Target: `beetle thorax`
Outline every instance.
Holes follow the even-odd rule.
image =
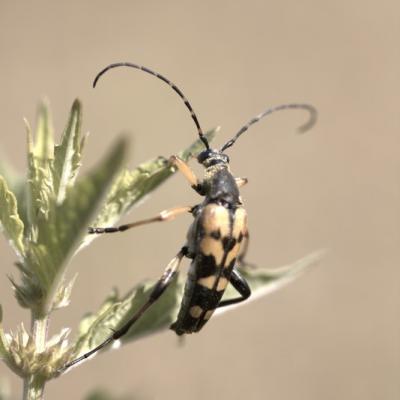
[[[203,184],[205,191],[206,200],[210,202],[214,202],[226,205],[229,208],[233,207],[240,203],[239,198],[239,191],[235,179],[232,175],[227,164],[220,163],[206,168],[205,177]]]

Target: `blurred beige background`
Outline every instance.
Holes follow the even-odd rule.
[[[171,155],[196,138],[192,120],[176,95],[158,80],[130,70],[113,71],[95,91],[90,88],[93,77],[103,66],[115,61],[133,61],[153,68],[174,80],[191,100],[204,128],[223,126],[217,144],[226,142],[244,122],[268,106],[287,102],[308,101],[319,108],[320,118],[315,130],[298,137],[293,132],[304,116],[296,112],[281,113],[258,125],[241,138],[230,151],[232,172],[251,179],[243,194],[250,217],[252,240],[249,258],[261,266],[278,266],[294,261],[315,249],[326,247],[331,251],[320,265],[280,292],[213,320],[201,334],[190,337],[180,348],[172,332],[165,332],[96,358],[46,386],[46,399],[79,399],[99,385],[118,395],[133,393],[141,399],[266,399],[286,400],[377,399],[392,400],[400,398],[399,300],[399,184],[400,180],[399,41],[399,3],[392,1],[353,0],[325,1],[120,1],[18,2],[1,0],[0,5],[0,80],[1,152],[22,171],[25,167],[25,136],[22,116],[34,123],[37,101],[44,95],[50,98],[56,130],[62,132],[71,102],[78,96],[84,104],[84,129],[91,132],[84,156],[85,169],[93,165],[120,131],[129,131],[132,139],[131,166],[154,155]],[[190,220],[189,216],[168,224],[148,226],[123,235],[101,238],[73,260],[68,273],[79,272],[70,307],[53,315],[51,333],[66,325],[75,328],[84,311],[94,310],[114,286],[124,291],[143,278],[156,278],[183,242]],[[176,176],[160,189],[144,206],[131,212],[130,219],[149,216],[168,206],[194,204],[198,199],[181,177]],[[29,314],[18,309],[5,274],[16,274],[13,254],[2,237],[0,243],[1,265],[0,296],[6,329],[12,329],[22,320],[29,324]],[[9,379],[14,399],[20,398],[21,383],[1,364],[0,376]]]

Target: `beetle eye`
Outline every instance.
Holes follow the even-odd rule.
[[[198,162],[202,164],[206,159],[210,157],[211,152],[212,151],[208,149],[206,150],[205,150],[200,153],[199,154],[197,158]]]

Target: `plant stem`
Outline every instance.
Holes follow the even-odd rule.
[[[24,385],[23,400],[42,400],[43,398],[45,382],[43,379],[36,379],[34,375],[24,379]]]
[[[31,329],[33,338],[35,343],[35,349],[36,353],[40,353],[45,350],[47,334],[48,322],[48,316],[42,317],[36,317],[32,312],[32,325]],[[40,376],[32,375],[24,378],[24,383],[23,400],[42,400],[43,398],[45,383],[45,379]]]

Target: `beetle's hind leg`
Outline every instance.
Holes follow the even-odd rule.
[[[231,299],[223,300],[219,303],[218,308],[222,307],[227,306],[241,302],[249,298],[251,294],[251,290],[246,280],[242,276],[236,268],[234,267],[231,274],[229,281],[241,296],[236,298]]]
[[[122,327],[114,331],[113,334],[106,339],[99,345],[93,349],[62,367],[59,372],[63,372],[74,365],[88,358],[112,342],[119,339],[127,333],[131,327],[147,310],[164,292],[173,280],[179,270],[183,257],[187,255],[187,247],[183,247],[180,251],[170,262],[167,266],[161,278],[157,281],[152,290],[146,303],[144,303]]]
[[[137,226],[143,225],[154,222],[158,222],[169,221],[174,219],[181,214],[192,211],[193,207],[187,206],[177,207],[161,211],[157,216],[151,218],[140,220],[135,222],[122,225],[115,227],[106,227],[102,228],[96,227],[88,227],[88,234],[95,234],[110,233],[121,232],[133,228]]]

